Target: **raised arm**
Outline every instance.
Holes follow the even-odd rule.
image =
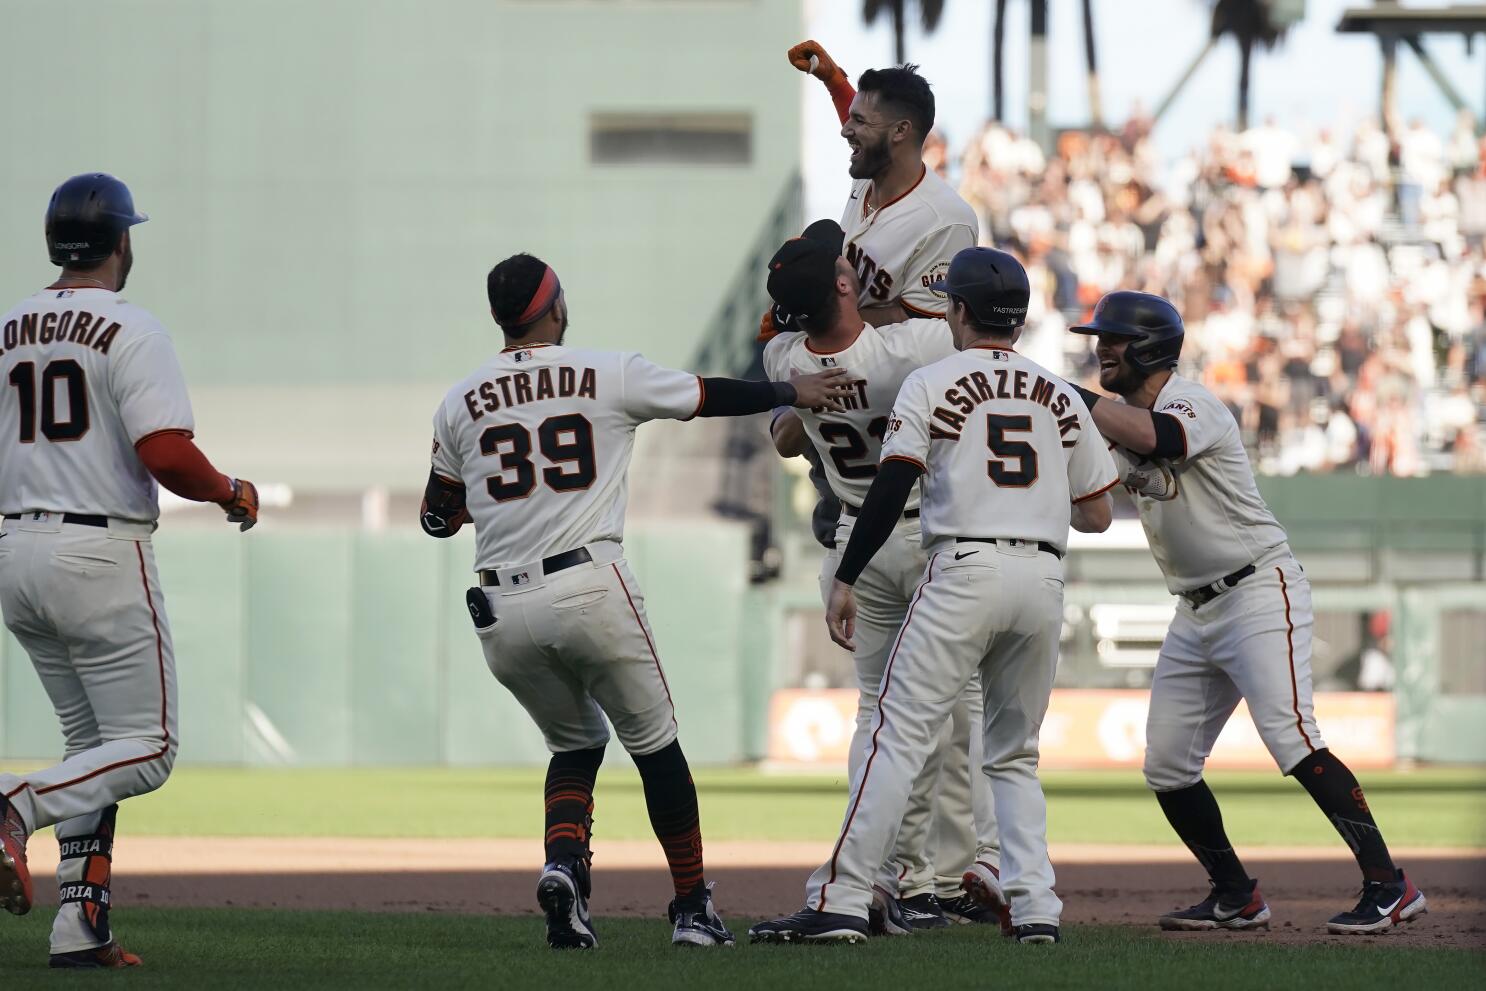
[[[845,123],[855,91],[845,73],[815,40],[808,40],[789,48],[788,57],[790,62],[796,69],[814,76],[821,80],[828,90],[841,123]]]

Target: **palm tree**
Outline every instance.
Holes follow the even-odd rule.
[[[1226,35],[1234,37],[1240,48],[1240,69],[1237,125],[1240,130],[1247,129],[1249,122],[1249,100],[1251,55],[1256,44],[1269,50],[1285,35],[1288,24],[1277,27],[1272,19],[1269,0],[1214,0],[1211,33],[1214,42]]]
[[[906,63],[906,9],[910,0],[863,0],[862,15],[864,24],[871,26],[881,14],[886,14],[891,18],[895,42],[895,63],[900,64]],[[932,33],[937,27],[943,13],[945,0],[918,0],[922,26],[926,33]]]

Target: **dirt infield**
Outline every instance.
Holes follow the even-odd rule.
[[[533,886],[542,851],[534,842],[502,840],[396,840],[121,838],[116,851],[115,903],[124,911],[130,905],[534,914]],[[1066,845],[1052,850],[1067,922],[1151,926],[1160,912],[1195,901],[1206,887],[1200,871],[1183,850],[1164,847],[1097,847]],[[1355,900],[1358,872],[1344,849],[1260,849],[1247,855],[1274,913],[1270,933],[1168,934],[1173,939],[1262,939],[1292,942],[1331,942],[1323,921]],[[1401,931],[1386,934],[1389,945],[1486,947],[1486,850],[1398,850],[1395,856],[1429,897],[1430,913]],[[718,903],[725,916],[739,925],[799,908],[806,876],[826,853],[823,843],[712,843],[708,848],[709,878],[718,882]],[[609,842],[596,851],[594,915],[662,916],[671,891],[657,844],[641,842]],[[39,879],[55,868],[55,845],[36,842],[31,864]],[[53,885],[37,884],[40,902],[54,896]]]

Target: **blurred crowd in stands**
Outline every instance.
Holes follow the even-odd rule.
[[[1468,114],[1443,138],[1416,121],[1386,129],[1366,121],[1352,133],[1293,133],[1267,121],[1241,134],[1220,128],[1178,161],[1162,160],[1150,138],[1151,122],[1137,113],[1120,132],[1063,132],[1050,157],[1025,136],[994,123],[987,126],[955,158],[937,134],[925,148],[926,161],[952,181],[981,216],[982,240],[1019,252],[1033,283],[1032,311],[1021,349],[1054,370],[1093,386],[1097,373],[1087,339],[1065,333],[1108,290],[1131,287],[1159,293],[1177,301],[1187,325],[1182,371],[1203,381],[1233,408],[1258,469],[1271,473],[1337,470],[1400,475],[1486,472],[1486,140],[1478,139]]]

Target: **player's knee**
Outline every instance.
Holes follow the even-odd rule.
[[[643,754],[632,754],[632,758],[642,778],[661,776],[689,775],[689,766],[678,740],[673,737],[666,745],[655,751]]]
[[[163,785],[172,772],[177,750],[177,744],[172,740],[163,752],[156,758],[143,762],[139,765],[140,791],[136,794],[143,794],[154,791]]]
[[[1147,729],[1143,773],[1148,789],[1159,792],[1177,790],[1196,784],[1202,777],[1204,759],[1191,753],[1190,733],[1182,733],[1175,727],[1168,729],[1159,724],[1148,724]]]

